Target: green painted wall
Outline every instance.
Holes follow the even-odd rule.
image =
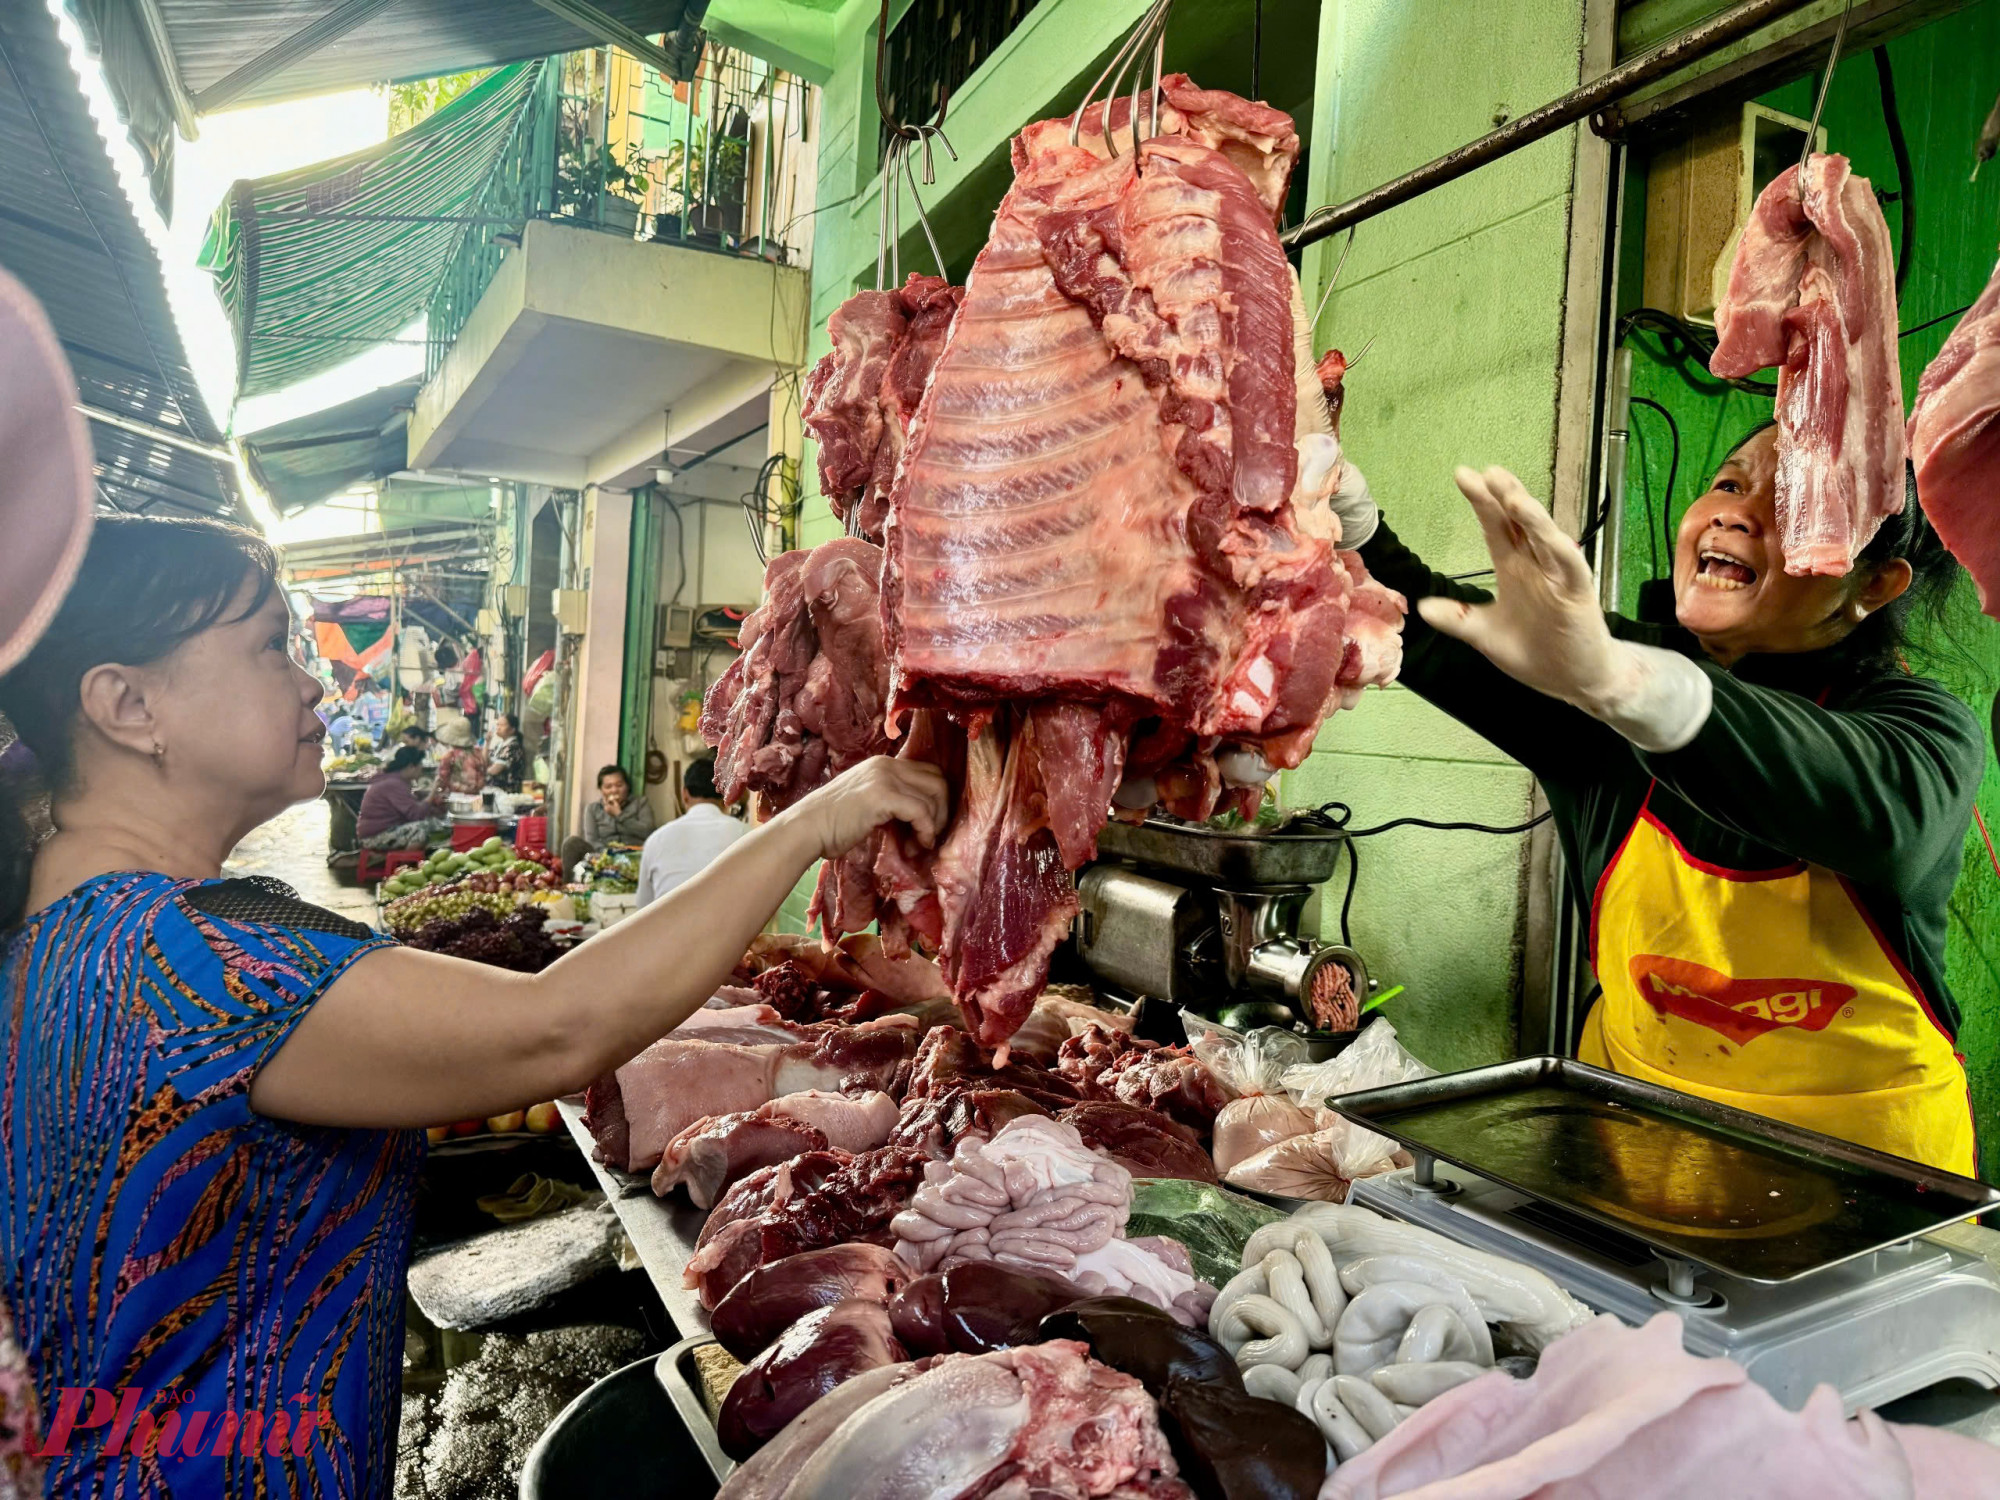
[[[1442,571],[1463,573],[1488,565],[1477,527],[1449,477],[1457,463],[1508,465],[1538,494],[1550,493],[1574,140],[1567,131],[1361,226],[1317,334],[1316,349],[1374,347],[1348,380],[1341,436],[1399,533]],[[1344,200],[1454,147],[1576,85],[1581,33],[1580,0],[1524,0],[1508,5],[1468,5],[1459,0],[1341,0],[1323,12],[1309,198],[1315,203]],[[1388,1011],[1419,1056],[1445,1070],[1512,1056],[1521,966],[1524,839],[1406,829],[1365,840],[1351,926],[1354,942],[1381,981],[1410,986]],[[1532,778],[1497,750],[1397,686],[1328,721],[1307,764],[1284,780],[1288,803],[1348,802],[1359,826],[1407,815],[1508,825],[1524,819]],[[1340,251],[1337,241],[1308,253],[1305,271],[1309,306]],[[1340,880],[1324,896],[1321,932],[1338,932]]]
[[[1898,315],[1909,330],[1972,302],[1991,272],[2000,231],[2000,173],[1988,171],[1969,183],[1970,147],[1991,104],[1996,75],[1979,61],[2000,57],[2000,0],[1979,2],[1888,45],[1899,104],[1917,181],[1916,249]],[[1666,493],[1672,449],[1666,421],[1654,410],[1636,409],[1626,501],[1625,592],[1628,609],[1651,568],[1647,534],[1659,537],[1660,573],[1668,571],[1663,531],[1701,492],[1735,440],[1771,413],[1770,400],[1704,383],[1690,384],[1651,336],[1634,337],[1634,392],[1667,406],[1681,430],[1679,481]],[[1948,978],[1965,1016],[1960,1042],[1971,1069],[1989,1180],[2000,1174],[2000,885],[1976,827],[1967,837],[1965,871],[1953,900],[1948,955]],[[1899,187],[1872,58],[1864,54],[1841,62],[1822,115],[1829,149],[1842,153],[1882,192]],[[1969,582],[1954,600],[1945,635],[1927,632],[1912,665],[1950,685],[1985,718],[2000,671],[2000,626],[1980,618]],[[1905,401],[1913,399],[1919,374],[1941,345],[1955,319],[1900,340]],[[1760,101],[1794,116],[1809,117],[1815,81],[1799,80]],[[2000,826],[2000,766],[1990,761],[1979,801],[1989,826]],[[1903,222],[1900,202],[1884,205],[1892,236],[1900,248]],[[1643,218],[1627,218],[1628,241],[1642,237]]]

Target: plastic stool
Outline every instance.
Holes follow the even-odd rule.
[[[362,848],[357,851],[356,875],[357,883],[364,885],[387,878],[401,868],[423,865],[427,855],[423,849],[375,850]]]
[[[516,826],[514,842],[517,850],[547,850],[548,819],[546,815],[526,815],[519,819]]]

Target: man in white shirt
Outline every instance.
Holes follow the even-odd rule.
[[[715,783],[712,758],[692,761],[682,775],[686,812],[648,835],[642,848],[636,903],[641,908],[670,893],[706,867],[749,831],[745,824],[727,814]]]

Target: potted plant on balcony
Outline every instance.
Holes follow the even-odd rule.
[[[743,231],[746,192],[748,143],[745,138],[729,133],[716,141],[710,175],[708,200],[704,208],[701,221],[702,228],[716,235],[740,236]]]

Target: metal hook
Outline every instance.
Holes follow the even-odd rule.
[[[1071,119],[1069,138],[1071,145],[1079,144],[1084,117],[1092,103],[1109,82],[1101,128],[1107,150],[1113,158],[1119,154],[1111,135],[1110,102],[1122,92],[1124,71],[1135,61],[1143,58],[1145,48],[1162,35],[1171,9],[1172,0],[1156,0],[1151,6],[1092,84]]]
[[[1799,190],[1802,199],[1805,189],[1804,176],[1811,157],[1822,112],[1839,59],[1853,0],[1845,0],[1831,45],[1827,62],[1819,87],[1799,164]]]
[[[1336,265],[1328,279],[1309,324],[1309,332],[1316,333],[1318,323],[1328,303],[1353,246],[1357,226],[1351,226]]]
[[[1361,361],[1375,344],[1379,335],[1371,335],[1356,355],[1345,361],[1344,373],[1350,373]]]

